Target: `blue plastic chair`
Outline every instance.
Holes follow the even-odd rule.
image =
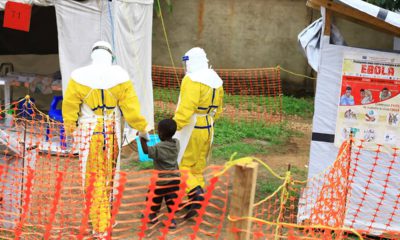
[[[148,155],[143,152],[142,146],[140,141],[140,137],[136,137],[137,147],[138,147],[139,161],[143,162],[147,161],[151,161],[154,159],[149,158]],[[159,136],[156,134],[152,135],[150,135],[150,141],[147,142],[148,147],[149,146],[153,146],[160,142]]]
[[[63,123],[62,111],[61,109],[57,109],[58,103],[63,100],[63,97],[61,96],[54,96],[50,106],[49,115],[50,118],[58,122]],[[60,126],[60,145],[64,148],[66,148],[66,140],[64,127],[61,123]],[[48,125],[47,124],[46,135],[46,141],[50,140],[49,139],[50,130],[50,126]]]

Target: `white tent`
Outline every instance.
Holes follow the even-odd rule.
[[[395,53],[378,51],[331,44],[331,19],[334,14],[400,37],[400,15],[380,8],[359,0],[340,0],[336,1],[318,0],[308,0],[308,6],[320,9],[323,15],[322,34],[318,40],[318,51],[304,49],[308,53],[318,53],[307,57],[315,67],[315,59],[318,59],[317,69],[318,73],[313,124],[313,130],[311,146],[308,178],[312,179],[332,165],[336,158],[338,151],[338,147],[334,145],[339,101],[341,91],[342,73],[342,67],[344,56],[349,53],[365,56],[374,56],[388,58],[399,59],[400,55]],[[393,160],[393,155],[381,153],[382,165],[375,166],[373,160],[376,153],[364,149],[359,159],[364,168],[359,168],[351,186],[351,197],[346,207],[345,226],[351,226],[359,230],[366,230],[370,233],[378,235],[385,231],[400,231],[400,217],[395,200],[400,193],[400,189],[396,187],[400,178],[400,171],[397,165],[393,171],[382,162],[389,162]],[[374,179],[366,189],[365,184],[372,168],[378,173],[391,176],[387,185],[380,179]],[[299,206],[299,221],[307,219],[310,213],[310,209],[305,209]],[[307,199],[308,203],[304,208],[311,208],[316,199],[315,194],[313,199]],[[355,212],[360,204],[364,206],[362,214],[357,215]],[[400,160],[396,157],[395,162],[400,166]],[[318,189],[310,189],[310,192],[319,192]],[[382,195],[385,199],[383,206],[381,200]],[[389,190],[383,192],[383,186]],[[303,198],[300,202],[307,202]],[[311,47],[316,48],[314,43]],[[307,43],[302,45],[307,47]]]
[[[116,0],[112,1],[104,0],[83,1],[63,0],[15,0],[19,2],[27,3],[31,2],[41,6],[54,6],[56,11],[58,35],[59,55],[60,65],[62,76],[62,86],[64,92],[68,83],[71,72],[75,69],[90,64],[90,52],[92,44],[99,40],[105,40],[111,43],[116,56],[116,63],[120,65],[128,71],[137,93],[140,101],[142,114],[147,118],[151,128],[154,128],[154,120],[153,97],[151,73],[152,22],[153,12],[153,0]],[[129,130],[127,137],[129,141],[133,140],[135,135],[133,130]],[[0,0],[0,9],[4,9],[6,0]]]

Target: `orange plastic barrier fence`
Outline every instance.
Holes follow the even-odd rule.
[[[192,239],[201,238],[205,239],[210,238],[218,239],[221,234],[227,207],[229,174],[215,176],[223,167],[209,166],[204,173],[206,184],[203,195],[204,201],[198,202],[188,202],[186,190],[187,171],[158,172],[154,170],[138,171],[118,171],[119,165],[117,161],[118,143],[114,127],[116,123],[112,120],[103,120],[105,131],[100,133],[96,132],[96,125],[84,124],[74,133],[73,138],[64,136],[62,123],[57,123],[35,109],[35,105],[28,100],[14,104],[14,114],[6,116],[3,114],[0,125],[0,239],[94,239],[164,239],[168,236],[177,239],[188,237]],[[187,212],[185,208],[192,203],[198,203],[197,215],[191,219],[183,219]],[[169,229],[174,218],[177,223],[177,229]],[[170,212],[166,206],[167,201]]]
[[[282,92],[280,74],[280,67],[275,68],[241,69],[232,70],[226,69],[217,69],[216,71],[223,80],[223,85],[225,93],[224,100],[224,108],[223,117],[236,121],[280,121],[282,118]],[[152,70],[152,76],[154,91],[154,101],[156,114],[163,114],[172,115],[175,111],[179,96],[179,86],[181,81],[184,76],[184,72],[182,68],[177,68],[158,66],[153,65]]]
[[[306,182],[294,180],[289,170],[285,176],[279,176],[261,160],[256,160],[282,183],[271,195],[265,197],[257,193],[258,202],[254,204],[252,216],[228,216],[228,202],[230,177],[228,169],[233,163],[228,161],[227,166],[209,166],[204,173],[206,184],[203,195],[204,201],[189,203],[186,189],[187,171],[158,172],[153,170],[139,171],[120,171],[120,166],[128,163],[118,161],[118,142],[115,119],[103,119],[101,123],[103,131],[97,132],[98,124],[84,124],[73,134],[73,138],[65,136],[62,123],[55,122],[39,111],[28,98],[13,104],[13,113],[5,110],[0,112],[0,239],[197,239],[227,239],[227,234],[233,233],[237,236],[247,232],[252,239],[400,239],[400,220],[399,215],[400,192],[398,186],[400,175],[400,164],[398,160],[398,149],[377,145],[375,151],[364,150],[364,141],[345,141],[341,147],[335,162],[322,173]],[[192,203],[198,204],[197,215],[191,219],[185,219],[186,207]],[[230,228],[229,221],[250,221],[249,229]],[[172,229],[174,219],[178,228]]]
[[[282,184],[274,193],[254,204],[253,216],[229,217],[229,221],[249,221],[251,225],[249,230],[233,228],[228,230],[238,234],[249,233],[251,239],[400,239],[400,217],[399,213],[400,191],[397,184],[400,177],[400,164],[398,160],[398,148],[393,148],[376,145],[376,151],[363,150],[364,140],[352,140],[343,142],[335,162],[323,172],[304,183],[293,180],[289,170],[284,177],[280,177]]]

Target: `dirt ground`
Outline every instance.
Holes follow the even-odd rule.
[[[288,123],[290,129],[295,130],[301,133],[301,136],[295,136],[291,137],[289,141],[285,146],[285,150],[284,152],[277,150],[277,152],[270,155],[265,156],[267,162],[271,167],[276,168],[280,168],[285,167],[289,164],[297,167],[301,169],[308,168],[309,155],[311,139],[312,127],[311,120],[306,120],[298,118],[287,119]]]

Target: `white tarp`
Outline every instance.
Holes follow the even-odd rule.
[[[337,1],[366,13],[374,17],[376,17],[385,21],[390,24],[395,26],[400,27],[400,14],[398,14],[394,12],[386,10],[364,1],[358,0],[337,0]]]
[[[392,162],[394,157],[388,154],[380,153],[379,159],[382,166],[376,166],[373,164],[374,158],[374,153],[369,151],[362,151],[359,162],[363,167],[358,167],[356,175],[353,180],[354,182],[351,187],[352,191],[349,196],[351,201],[348,203],[345,224],[347,226],[353,225],[356,229],[367,230],[374,234],[379,234],[383,231],[395,230],[400,231],[400,216],[395,207],[397,197],[400,193],[400,189],[395,185],[399,183],[400,174],[399,159],[395,157],[395,162],[396,166],[391,170],[387,188],[384,194],[382,193],[384,185],[382,178],[388,175],[390,170],[387,166],[382,165]],[[322,140],[327,139],[335,134],[337,111],[340,96],[343,58],[345,52],[357,53],[369,55],[389,57],[392,55],[398,57],[398,54],[381,52],[364,49],[360,49],[334,45],[330,44],[328,36],[323,36],[321,40],[321,51],[316,92],[315,101],[315,107],[313,123],[313,140],[311,143],[309,169],[308,179],[310,179],[316,176],[323,171],[335,161],[338,151],[332,142]],[[305,219],[310,212],[306,209],[299,209],[299,219]],[[370,176],[373,168],[379,175],[373,174],[372,178],[374,179],[365,190],[365,184]],[[356,211],[359,207],[358,204],[362,204],[362,209],[363,213],[354,218]],[[392,213],[396,215],[391,219],[390,228],[386,228],[385,224],[387,224]],[[310,203],[316,199],[306,199]],[[381,203],[380,196],[385,197]],[[373,219],[375,213],[377,217]]]
[[[298,41],[301,48],[308,60],[309,65],[316,71],[318,72],[318,66],[320,54],[320,49],[321,39],[323,24],[322,17],[311,24],[301,32],[298,36]],[[400,14],[387,10],[381,8],[363,1],[357,0],[337,0],[337,2],[341,3],[355,9],[359,10],[368,14],[372,16],[383,20],[390,24],[395,26],[400,27]],[[331,43],[338,45],[346,45],[338,29],[332,24],[331,35]],[[395,49],[400,49],[399,45],[398,40],[395,40]],[[324,13],[321,14],[324,16]]]
[[[127,70],[136,89],[141,105],[141,111],[148,121],[151,128],[154,128],[153,91],[152,93],[151,62],[153,2],[148,0],[138,1],[89,1],[82,3],[70,0],[56,1],[55,3],[58,29],[60,63],[63,81],[62,82],[64,92],[68,83],[71,72],[75,69],[89,64],[91,48],[94,43],[99,40],[105,40],[111,43],[114,49],[117,63]],[[130,130],[127,139],[131,142],[135,136],[135,132]]]
[[[307,57],[309,65],[315,70],[313,71],[318,71],[319,58],[320,54],[320,47],[323,25],[323,17],[314,22],[301,32],[298,36],[298,42],[302,50],[303,54]],[[331,43],[338,45],[346,45],[346,44],[340,32],[336,26],[332,24],[331,28]]]
[[[154,129],[154,117],[152,78],[151,74],[152,54],[152,34],[153,2],[148,0],[138,4],[139,1],[129,0],[124,1],[116,1],[114,6],[115,14],[115,50],[117,58],[116,62],[128,71],[131,78],[135,86],[136,92],[141,103],[141,111],[148,121],[152,129]],[[131,128],[126,136],[129,142],[134,141],[135,133]],[[124,144],[128,143],[124,140]]]
[[[61,1],[56,1],[55,5],[57,21],[59,51],[60,66],[62,75],[62,84],[63,92],[65,92],[71,73],[74,69],[90,64],[91,61],[90,56],[92,46],[97,41],[101,40],[110,41],[111,34],[109,33],[110,25],[108,14],[108,10],[107,1],[86,1],[82,3],[71,0],[65,0]]]
[[[394,50],[399,51],[400,51],[400,38],[395,37],[394,40],[394,48],[393,46]]]
[[[153,6],[153,0],[116,0],[112,1],[104,0],[93,0],[81,2],[70,0],[17,0],[15,1],[26,3],[31,3],[43,6],[55,5],[56,12],[58,33],[60,66],[62,75],[62,83],[63,91],[65,91],[72,71],[77,68],[90,64],[90,54],[92,45],[97,41],[102,40],[110,42],[114,49],[117,63],[127,70],[134,85],[141,105],[141,110],[143,114],[149,122],[150,128],[154,129],[153,89],[152,91],[151,66],[152,30]],[[129,130],[128,140],[131,141],[135,138],[135,131]],[[4,9],[6,0],[0,0],[0,9]]]
[[[55,2],[63,1],[65,0],[11,0],[14,2],[18,2],[25,3],[42,6],[53,6]],[[153,4],[153,1],[155,0],[119,0],[117,1],[129,3],[148,4]],[[85,2],[91,2],[99,4],[101,2],[105,3],[106,2],[110,0],[89,0]],[[12,1],[10,0],[0,0],[0,10],[4,9],[4,7],[7,1]]]

